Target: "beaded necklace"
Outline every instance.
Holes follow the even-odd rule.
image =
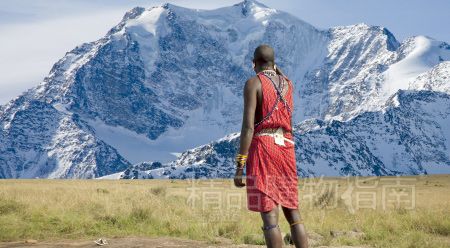
[[[279,74],[279,82],[282,82],[280,86],[281,87],[281,91],[270,77],[268,77],[269,79],[272,83],[277,92],[278,96],[278,99],[283,101],[284,106],[288,109],[289,112],[291,112],[291,110],[287,102],[282,93],[283,89],[284,91],[285,83],[286,83],[284,79]]]
[[[262,70],[261,72],[266,75],[269,76],[276,76],[276,71],[275,71],[271,69],[264,69],[266,70]]]
[[[276,77],[274,76],[278,76],[277,75],[276,71],[275,71],[271,69],[266,69],[261,71],[261,73],[262,73],[268,77],[271,80],[275,87],[278,93],[279,92],[283,92],[285,88],[285,83],[286,83],[284,79],[280,76],[279,77],[279,87],[277,87],[273,81],[269,76]],[[281,91],[280,89],[281,87]]]

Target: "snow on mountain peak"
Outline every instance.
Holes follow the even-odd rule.
[[[107,36],[110,35],[111,35],[121,30],[123,27],[127,22],[127,21],[135,18],[142,14],[145,10],[145,8],[137,6],[138,7],[135,7],[125,13],[121,21],[114,27],[108,31]]]
[[[383,90],[387,95],[391,95],[400,89],[407,89],[410,83],[411,83],[420,75],[430,70],[435,66],[445,60],[446,61],[450,60],[450,50],[442,46],[443,42],[435,40],[429,37],[423,36],[414,36],[405,40],[400,48],[399,60],[390,66],[383,74],[385,81]]]
[[[257,1],[253,0],[245,0],[245,1],[238,3],[232,6],[236,6],[240,8],[241,8],[241,12],[243,16],[246,16],[253,15],[256,17],[272,12],[276,12],[276,10],[272,9],[261,3]]]
[[[371,145],[365,145],[364,135],[349,140],[339,126],[378,132],[380,137],[386,130],[377,122],[370,122],[370,117],[390,118],[387,105],[399,107],[394,114],[405,112],[404,123],[408,123],[409,106],[402,103],[408,99],[424,97],[425,93],[389,97],[399,90],[423,89],[448,93],[450,49],[447,43],[435,41],[427,37],[418,36],[399,43],[391,32],[384,27],[359,24],[320,30],[288,13],[270,8],[254,0],[247,0],[234,5],[211,10],[186,8],[168,3],[150,8],[136,7],[126,12],[121,21],[99,40],[82,44],[69,52],[55,64],[41,85],[28,91],[0,108],[0,177],[52,176],[57,177],[94,177],[116,172],[131,164],[146,161],[168,162],[169,166],[183,165],[187,171],[190,163],[200,167],[203,162],[217,165],[224,164],[224,168],[214,168],[216,175],[226,177],[236,144],[242,116],[237,114],[242,108],[242,89],[246,79],[255,75],[250,66],[253,51],[261,43],[270,44],[275,50],[278,64],[294,83],[293,99],[296,108],[293,121],[300,137],[305,135],[307,158],[298,160],[310,166],[304,175],[325,171],[331,168],[323,166],[330,151],[343,151],[332,156],[345,163],[339,173],[392,173],[383,167],[380,158],[390,165],[389,153],[373,156],[379,152],[376,140],[367,140]],[[346,147],[331,147],[329,140],[343,140],[350,148],[355,141],[363,150],[353,147],[348,158]],[[427,99],[440,98],[445,105],[449,101],[443,95],[430,94]],[[320,142],[328,144],[328,148],[319,151]],[[444,124],[447,120],[436,115],[437,120]],[[166,168],[158,168],[159,173],[166,173]],[[183,153],[174,161],[174,154]],[[344,134],[338,137],[335,129]],[[210,169],[198,168],[201,173]],[[29,166],[28,171],[23,171],[23,166]],[[53,168],[43,168],[50,163]]]
[[[128,20],[124,28],[130,31],[129,32],[140,36],[145,37],[149,34],[156,35],[157,23],[162,14],[166,8],[160,7],[156,7],[149,10],[144,11],[136,18]]]
[[[349,33],[353,34],[347,38],[353,37],[360,38],[365,36],[368,34],[378,34],[386,39],[386,48],[390,51],[395,51],[400,45],[400,44],[395,37],[387,28],[380,26],[376,26],[370,25],[366,23],[358,23],[358,24],[343,26],[339,26],[331,28],[330,31],[336,33],[341,33],[343,36],[345,33]]]
[[[262,8],[269,9],[269,7],[258,1],[254,0],[245,0],[243,1],[235,4],[232,6],[237,6],[242,8],[245,9],[250,10],[254,8]]]
[[[430,70],[416,77],[413,82],[410,83],[408,89],[424,90],[431,90],[435,91],[444,92],[450,95],[450,61],[443,61],[434,67]]]

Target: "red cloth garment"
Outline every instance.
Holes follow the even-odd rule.
[[[246,163],[247,208],[252,211],[261,212],[269,211],[279,204],[288,208],[294,209],[298,208],[298,182],[295,152],[295,145],[290,142],[285,141],[285,146],[275,144],[273,136],[255,136],[256,133],[262,129],[283,127],[287,132],[292,130],[290,120],[293,113],[293,98],[292,94],[293,88],[292,82],[288,78],[284,77],[288,84],[288,91],[283,95],[291,111],[290,113],[280,98],[276,109],[274,109],[270,117],[255,127],[252,141],[250,146]],[[261,72],[257,74],[261,82],[262,92],[262,113],[263,117],[267,115],[273,107],[278,97],[276,89],[271,81],[267,76]],[[293,140],[292,133],[286,133],[284,137]]]

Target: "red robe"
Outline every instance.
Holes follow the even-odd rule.
[[[289,87],[284,96],[291,111],[284,105],[282,100],[279,101],[277,108],[272,113],[270,117],[255,127],[253,138],[250,146],[246,163],[247,208],[252,211],[262,212],[269,211],[279,204],[285,207],[293,209],[298,208],[298,182],[295,152],[295,145],[290,142],[285,141],[285,147],[274,143],[274,138],[270,136],[254,136],[260,129],[282,127],[288,131],[292,130],[290,122],[293,111],[293,87],[292,83],[289,79],[285,78],[288,83]],[[278,96],[275,87],[268,77],[262,73],[258,73],[262,89],[262,114],[264,118],[273,107]],[[292,133],[286,133],[284,136],[289,139],[293,140]]]

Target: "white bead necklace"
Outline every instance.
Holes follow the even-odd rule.
[[[276,71],[271,69],[264,69],[266,70],[262,70],[261,72],[266,75],[271,76],[276,76]]]

